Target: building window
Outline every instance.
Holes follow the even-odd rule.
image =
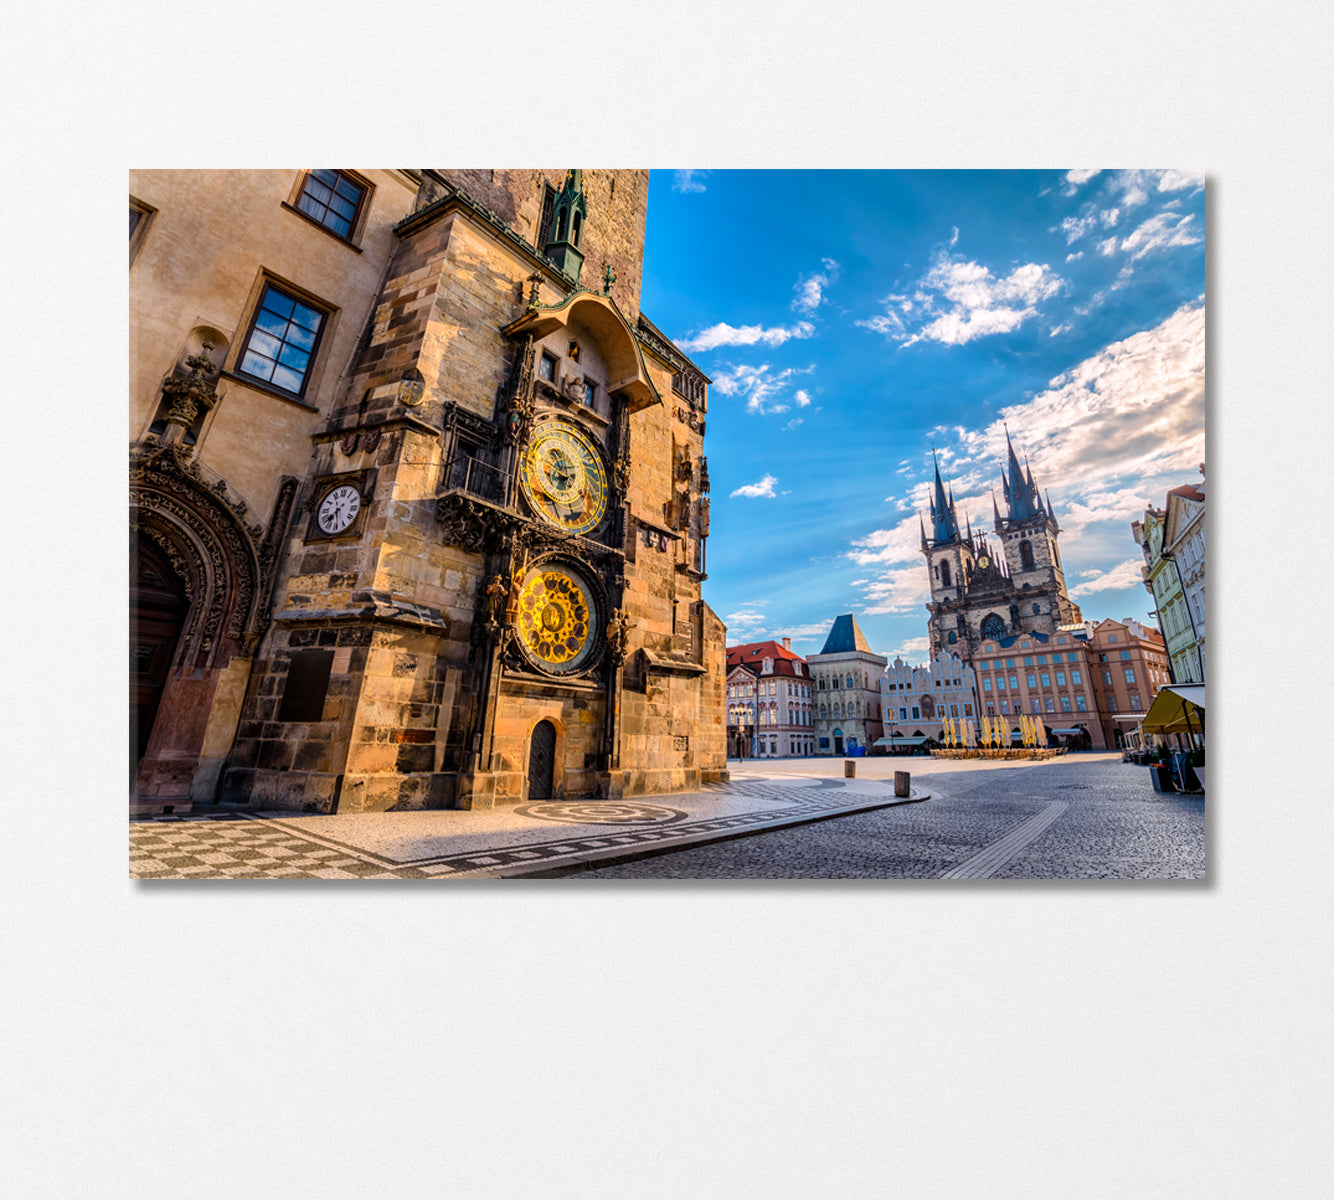
[[[1019,549],[1021,564],[1021,569],[1028,570],[1034,569],[1035,563],[1031,544],[1028,540],[1024,540],[1019,543]]]
[[[1137,711],[1141,709],[1141,701],[1139,693],[1130,693],[1130,708]]]
[[[1075,699],[1076,709],[1080,712],[1087,712],[1086,699],[1084,695],[1078,695]]]
[[[1041,612],[1039,603],[1034,603],[1032,611],[1034,615],[1038,615]]]
[[[919,719],[919,706],[912,706],[911,711],[912,719],[916,720]]]
[[[309,369],[319,341],[326,314],[272,284],[267,284],[252,322],[237,371],[297,397],[304,392],[309,376]]]
[[[1017,676],[1009,676],[1009,685],[1011,690],[1018,690],[1019,685]]]
[[[1067,713],[1071,711],[1071,704],[1070,697],[1066,695],[1060,696],[1062,711]]]
[[[1102,671],[1102,679],[1105,686],[1110,686],[1112,682],[1110,671]]]
[[[1032,674],[1027,674],[1027,686],[1031,689],[1035,689],[1037,685],[1036,675]]]
[[[1108,642],[1116,642],[1118,639],[1116,633],[1109,633],[1108,638]]]
[[[1045,710],[1048,712],[1055,712],[1055,705],[1054,698],[1048,695],[1045,699]]]
[[[1059,670],[1055,675],[1057,686],[1064,686],[1066,681],[1065,672]]]
[[[539,377],[543,380],[554,383],[556,367],[556,358],[552,355],[544,351],[541,355],[538,368]]]
[[[1041,683],[1044,688],[1050,687],[1050,675],[1046,672],[1041,672]]]
[[[988,677],[983,679],[982,683],[983,691],[988,692],[992,691],[992,683],[991,678]]]
[[[356,227],[358,214],[368,193],[368,188],[357,182],[346,172],[329,169],[309,170],[302,184],[302,189],[296,204],[297,209],[345,240],[350,240]]]
[[[1126,683],[1135,683],[1135,677],[1133,669],[1126,668],[1124,672]]]
[[[1023,660],[1024,665],[1030,667],[1034,665],[1032,656],[1026,656]]]
[[[1015,667],[1015,660],[1006,658],[1005,665],[1006,669]]]
[[[941,580],[943,586],[951,586],[951,578],[950,565],[948,561],[941,561],[940,568]]]
[[[956,631],[950,631],[948,635],[948,640],[949,644],[956,644],[957,640]]]
[[[950,713],[951,717],[956,718],[959,716],[959,709],[957,704],[950,704]]]
[[[131,197],[129,201],[129,263],[132,265],[146,237],[151,220],[157,210]]]
[[[319,722],[322,717],[334,655],[333,650],[299,650],[292,653],[277,716],[279,722]]]
[[[1039,655],[1036,659],[1037,665],[1046,665],[1046,655]]]
[[[584,383],[583,402],[587,407],[593,408],[595,405],[597,386],[593,381],[585,379]]]
[[[900,720],[905,722],[908,718],[908,712],[906,707],[900,707],[898,711]]]
[[[1033,714],[1041,714],[1041,703],[1039,698],[1035,697],[1031,701],[1031,710]]]
[[[1001,715],[1008,715],[1009,713],[1008,702],[1005,700],[1000,700],[1000,711]]]

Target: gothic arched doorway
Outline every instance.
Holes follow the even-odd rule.
[[[130,580],[130,741],[132,752],[130,775],[132,781],[146,749],[189,605],[184,585],[163,553],[145,539],[135,538],[131,545]]]
[[[533,800],[552,798],[556,739],[556,729],[550,721],[542,720],[535,727],[531,737],[528,770],[528,799]]]
[[[841,728],[833,730],[834,752],[836,756],[841,756],[844,752],[844,742]]]

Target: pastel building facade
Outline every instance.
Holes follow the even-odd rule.
[[[881,680],[881,703],[885,736],[894,748],[920,744],[919,739],[943,740],[945,718],[967,723],[977,730],[976,672],[957,655],[947,653],[925,666],[910,666],[900,658],[887,665]]]
[[[735,646],[728,649],[728,700],[729,714],[734,700],[743,700],[743,690],[753,686],[742,677],[733,685],[732,673],[740,667],[754,676],[754,729],[753,750],[757,757],[773,758],[805,756],[812,753],[813,730],[812,715],[812,683],[806,662],[791,650],[790,638],[784,637],[781,642],[772,640]],[[732,694],[734,686],[738,689],[736,697]]]
[[[836,618],[820,654],[809,656],[807,660],[813,681],[814,754],[836,756],[868,753],[884,733],[881,682],[888,658],[873,653],[853,614],[843,614]]]

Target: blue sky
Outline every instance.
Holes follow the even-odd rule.
[[[962,516],[991,531],[991,487],[998,487],[1005,423],[1055,508],[1069,587],[1087,618],[1151,618],[1129,524],[1174,486],[1197,481],[1204,456],[1204,185],[1201,171],[653,171],[650,188],[642,308],[713,379],[705,444],[713,487],[706,598],[727,624],[729,644],[791,634],[796,651],[816,654],[835,615],[854,611],[874,650],[925,662],[927,580],[916,515],[927,507],[933,443]]]

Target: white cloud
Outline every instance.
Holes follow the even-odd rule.
[[[1158,173],[1158,191],[1195,190],[1205,185],[1205,176],[1203,171],[1183,170],[1164,170]]]
[[[1066,256],[1066,261],[1069,262],[1076,261],[1084,257],[1084,251],[1082,250],[1071,253]]]
[[[881,653],[892,663],[897,659],[901,659],[906,663],[911,664],[914,657],[923,656],[919,661],[924,665],[925,658],[929,655],[929,638],[925,636],[904,640],[894,649]]]
[[[730,493],[731,497],[741,496],[755,498],[761,497],[770,498],[775,498],[775,485],[779,479],[771,474],[765,474],[760,480],[755,483],[739,487]]]
[[[1049,334],[1050,337],[1055,337],[1065,332],[1067,332],[1073,327],[1069,324],[1061,324],[1052,328]]]
[[[766,329],[760,325],[734,327],[726,323],[720,323],[692,336],[676,340],[680,348],[688,352],[713,350],[721,346],[780,345],[791,339],[810,338],[815,332],[815,328],[811,323],[803,321],[791,327],[775,327]]]
[[[1109,256],[1115,252],[1117,244],[1117,238],[1114,236],[1098,243],[1098,251],[1105,256]]]
[[[1095,568],[1080,573],[1080,578],[1087,580],[1067,589],[1072,598],[1098,591],[1126,588],[1142,584],[1142,578],[1143,557],[1130,559],[1106,571]]]
[[[769,364],[754,366],[743,364],[720,372],[714,378],[713,391],[726,396],[739,395],[747,397],[746,411],[759,414],[787,410],[787,406],[775,403],[783,393],[793,376],[809,374],[815,370],[814,363],[805,368],[789,368],[776,372],[771,371]],[[805,406],[798,401],[799,408]]]
[[[811,405],[811,400],[808,394],[805,390],[799,389],[795,393],[794,398],[799,408]]]
[[[701,193],[707,190],[701,179],[712,172],[705,170],[693,169],[695,170],[675,170],[672,191],[684,193]]]
[[[1191,214],[1181,217],[1173,213],[1161,212],[1145,221],[1119,244],[1122,251],[1133,251],[1132,260],[1137,260],[1156,250],[1179,246],[1198,244],[1202,239],[1193,223],[1195,215]]]
[[[1071,244],[1084,236],[1098,225],[1098,214],[1090,212],[1082,216],[1069,216],[1063,220],[1060,228],[1066,237],[1067,244]]]
[[[1067,171],[1061,189],[1062,195],[1071,196],[1086,182],[1100,173],[1100,169],[1077,169]]]
[[[787,422],[783,427],[786,430],[794,430],[802,425],[805,422],[803,418],[797,417],[799,418],[794,418]]]
[[[921,308],[919,319],[933,318],[913,332],[890,306],[884,314],[855,323],[898,340],[906,347],[921,341],[933,341],[953,345],[963,344],[978,337],[1010,331],[1037,313],[1037,304],[1060,290],[1065,282],[1045,264],[1029,263],[1016,267],[1006,276],[996,278],[988,267],[940,252],[910,299]],[[887,306],[899,304],[908,297],[890,295],[885,302]]]
[[[804,313],[813,313],[819,306],[823,299],[823,290],[838,280],[839,263],[827,257],[822,259],[822,270],[799,279],[794,288],[796,294],[792,302],[792,307]]]

